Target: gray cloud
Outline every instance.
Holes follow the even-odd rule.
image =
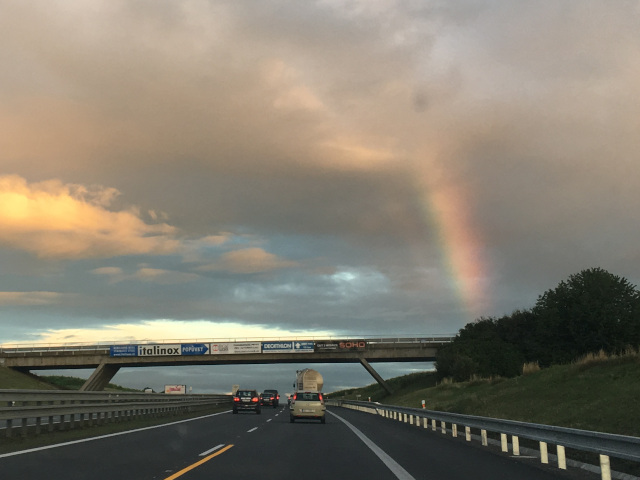
[[[5,340],[27,339],[47,330],[159,320],[222,322],[279,327],[297,331],[451,333],[478,316],[500,315],[533,305],[537,296],[571,274],[596,265],[638,283],[638,226],[633,213],[640,207],[639,102],[640,10],[635,2],[452,2],[423,2],[93,2],[91,6],[72,3],[8,2],[0,16],[0,61],[7,66],[0,73],[0,176],[14,179],[3,191],[29,207],[20,211],[5,201],[0,206],[0,289]],[[74,215],[53,206],[74,206]]]

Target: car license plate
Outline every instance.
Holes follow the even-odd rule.
[[[306,413],[312,413],[315,411],[312,409],[302,409],[301,412]]]

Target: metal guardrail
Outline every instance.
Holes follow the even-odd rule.
[[[487,445],[487,432],[500,433],[502,451],[507,452],[509,446],[507,435],[512,437],[511,444],[514,455],[519,455],[519,437],[539,442],[541,462],[548,463],[547,444],[556,444],[558,467],[566,469],[565,447],[599,454],[601,476],[602,480],[611,480],[610,457],[640,462],[640,438],[561,427],[443,412],[414,408],[385,405],[372,402],[337,400],[331,399],[328,404],[364,411],[407,423],[415,423],[420,427],[420,418],[424,428],[428,428],[430,420],[432,430],[437,430],[439,421],[442,433],[451,432],[453,436],[457,436],[458,426],[464,426],[466,440],[471,441],[471,427],[480,430],[483,445]]]
[[[54,419],[57,419],[58,430],[70,429],[80,426],[124,421],[143,416],[156,416],[203,409],[208,407],[230,404],[232,396],[228,395],[202,395],[198,394],[178,395],[143,393],[115,392],[110,393],[98,392],[23,390],[0,390],[0,421],[6,422],[5,437],[12,437],[14,429],[19,428],[21,436],[27,436],[31,431],[37,435],[41,433],[41,428],[46,425],[49,432],[54,430]]]

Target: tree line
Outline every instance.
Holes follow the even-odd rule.
[[[457,381],[465,381],[475,375],[483,377],[497,376],[512,377],[521,374],[523,364],[536,362],[542,367],[570,362],[581,356],[601,350],[609,354],[619,353],[630,348],[637,349],[640,344],[640,292],[627,280],[612,274],[600,268],[591,268],[572,275],[566,280],[539,296],[533,308],[515,311],[511,314],[500,317],[483,317],[467,325],[460,330],[451,344],[439,349],[436,359],[437,376],[439,380],[449,377]]]

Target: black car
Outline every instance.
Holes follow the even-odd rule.
[[[274,408],[279,406],[279,402],[280,396],[277,389],[265,389],[262,395],[264,396],[267,395],[272,395],[272,399],[270,404],[273,405]]]
[[[260,402],[263,406],[267,405],[271,406],[276,407],[275,401],[276,401],[275,395],[272,393],[263,392],[260,396]]]
[[[233,398],[233,414],[237,414],[241,410],[250,410],[255,411],[256,415],[261,413],[261,407],[260,396],[256,390],[247,390],[243,389],[237,391]]]

